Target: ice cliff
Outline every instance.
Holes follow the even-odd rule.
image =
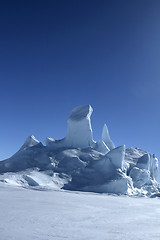
[[[108,129],[106,124],[104,125],[102,133],[102,139],[94,142],[91,124],[91,115],[93,110],[90,105],[85,105],[73,109],[68,120],[67,131],[66,137],[60,140],[56,140],[52,138],[47,138],[45,141],[46,145],[44,145],[40,142],[32,135],[28,137],[20,149],[10,158],[0,162],[0,181],[27,187],[41,187],[85,191],[135,195],[145,195],[150,196],[153,194],[159,194],[159,184],[157,183],[158,173],[158,159],[153,155],[137,148],[133,148],[125,149],[124,145],[116,147],[110,137]]]

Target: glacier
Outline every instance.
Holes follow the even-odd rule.
[[[0,181],[1,183],[35,189],[61,189],[75,191],[118,194],[124,194],[132,196],[148,196],[150,197],[154,195],[159,196],[160,188],[158,181],[159,172],[158,171],[158,160],[155,155],[137,148],[130,148],[126,149],[124,144],[116,147],[110,137],[107,125],[105,123],[102,132],[102,139],[98,141],[93,140],[93,133],[91,123],[91,117],[93,110],[90,105],[85,105],[74,108],[71,113],[67,123],[67,133],[65,138],[59,140],[49,137],[45,139],[45,146],[32,135],[28,137],[20,149],[11,157],[0,162]]]

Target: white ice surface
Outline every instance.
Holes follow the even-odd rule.
[[[92,130],[91,126],[91,122],[90,118],[93,110],[91,106],[89,105],[83,105],[85,106],[80,106],[73,109],[70,116],[68,120],[67,133],[67,135],[65,139],[66,141],[66,145],[68,146],[84,148],[91,146],[93,141]]]
[[[110,150],[114,149],[115,148],[115,144],[113,142],[110,137],[108,128],[106,124],[105,123],[102,131],[102,141],[104,141],[104,142]]]
[[[10,185],[28,188],[44,189],[52,189],[57,190],[61,188],[66,182],[67,184],[67,180],[65,176],[65,175],[60,178],[58,173],[55,173],[50,176],[51,175],[46,174],[46,172],[42,173],[35,170],[29,170],[27,171],[23,171],[16,173],[6,173],[2,175],[0,175],[0,181],[3,182],[4,182]]]
[[[78,192],[52,191],[38,191],[7,186],[4,184],[0,183],[0,239],[3,240],[57,240],[61,239],[76,240],[145,240],[160,240],[160,203],[159,199],[120,197],[103,194],[84,193]]]

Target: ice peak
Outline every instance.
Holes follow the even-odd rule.
[[[115,148],[115,144],[113,142],[110,137],[108,128],[106,124],[105,123],[102,131],[102,141],[104,141],[104,142],[108,147],[110,150],[114,149]]]
[[[48,137],[45,139],[45,143],[47,146],[52,143],[55,142],[55,139]]]
[[[36,143],[36,144],[40,142],[34,137],[36,136],[33,135],[29,135],[31,136],[28,136],[25,142],[32,143],[30,142],[35,143]]]
[[[35,146],[36,145],[40,143],[35,137],[34,135],[30,135],[30,137],[29,135],[20,149],[21,150],[23,150],[29,147]]]
[[[90,118],[91,115],[93,111],[92,107],[89,105],[81,105],[83,106],[79,106],[73,109],[69,118],[70,119],[73,121],[79,121],[85,118]]]

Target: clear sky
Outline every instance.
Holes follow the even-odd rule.
[[[62,138],[66,135],[67,119],[72,109],[78,105],[91,104],[94,109],[92,117],[92,124],[94,139],[99,141],[104,122],[108,125],[111,137],[117,146],[124,144],[128,147],[138,147],[156,154],[160,159],[160,146],[159,142],[160,128],[160,7],[160,0],[109,0],[84,0],[22,0],[1,0],[0,5],[0,160],[7,158],[17,151],[27,136],[33,134],[38,140],[42,141],[47,137],[58,139]]]

